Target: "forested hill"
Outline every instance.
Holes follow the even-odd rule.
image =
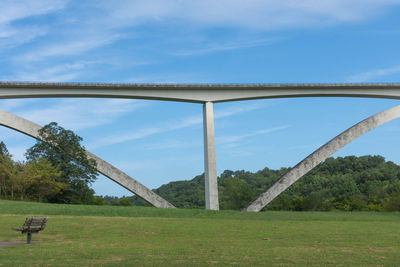
[[[386,160],[380,156],[364,156],[360,157],[348,156],[349,157],[329,158],[294,184],[265,208],[271,210],[317,210],[321,211],[338,210],[364,210],[385,211],[400,210],[400,166]],[[287,169],[273,170],[266,168],[254,173],[242,170],[238,171],[225,170],[218,178],[220,209],[241,209],[288,170]],[[187,181],[171,182],[162,186],[154,191],[177,207],[192,208],[201,208],[205,207],[204,190],[204,174]],[[140,199],[132,197],[133,204],[139,205],[144,204]]]

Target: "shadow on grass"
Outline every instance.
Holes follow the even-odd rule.
[[[12,246],[19,245],[28,244],[25,242],[0,242],[0,248],[8,246]]]

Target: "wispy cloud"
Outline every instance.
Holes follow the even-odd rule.
[[[215,108],[215,116],[214,114],[215,119],[218,119],[232,116],[238,114],[248,112],[262,108],[263,108],[269,105],[264,102],[253,102],[252,104],[248,103],[248,104],[237,105],[226,108],[221,109]]]
[[[242,140],[248,138],[260,135],[264,135],[273,132],[286,129],[292,126],[288,125],[282,125],[284,126],[272,127],[274,128],[263,129],[239,135],[228,136],[220,137],[216,138],[216,142],[219,144],[227,144],[226,148],[236,147],[238,145],[237,142]]]
[[[50,67],[38,68],[29,68],[26,70],[16,72],[13,76],[5,77],[7,80],[24,81],[32,81],[63,82],[72,81],[79,77],[83,75],[85,69],[89,66],[96,63],[95,62],[83,61],[78,61],[78,62],[63,64],[55,65]]]
[[[175,120],[174,122],[170,122],[166,124],[164,123],[156,127],[144,128],[140,129],[136,129],[127,133],[121,133],[113,135],[98,139],[88,144],[87,146],[89,149],[93,149],[105,146],[121,143],[129,141],[141,139],[149,136],[161,133],[189,127],[195,125],[202,123],[202,119],[199,115],[199,117],[190,117],[184,118],[180,120]]]
[[[8,24],[19,19],[27,18],[32,16],[45,14],[57,10],[62,9],[65,5],[67,1],[65,0],[38,0],[34,1],[26,0],[15,1],[11,0],[3,0],[1,3],[2,13],[1,11],[0,22],[2,24]]]
[[[205,54],[223,51],[237,50],[247,48],[267,45],[272,43],[278,40],[277,38],[272,38],[270,39],[265,39],[249,41],[236,41],[234,42],[230,41],[222,43],[212,44],[205,43],[201,45],[197,45],[197,47],[189,48],[182,50],[176,51],[171,54],[181,56],[189,56]]]
[[[330,25],[336,23],[358,21],[377,14],[380,10],[400,3],[398,0],[329,0],[325,1],[313,0],[298,1],[288,0],[277,1],[273,0],[255,0],[251,1],[231,0],[222,0],[218,1],[206,0],[181,1],[177,0],[158,0],[148,1],[144,0],[134,1],[121,0],[116,2],[102,2],[103,9],[110,10],[110,17],[115,25],[121,25],[145,23],[151,21],[157,23],[184,21],[184,25],[189,25],[200,27],[238,27],[262,30],[271,30],[292,27],[302,27]]]
[[[162,24],[166,30],[170,29],[172,34],[177,31],[175,26],[178,21],[183,30],[189,28],[198,32],[203,29],[225,27],[251,29],[261,31],[270,31],[284,28],[317,27],[347,22],[359,21],[371,17],[392,6],[400,4],[400,0],[329,0],[325,1],[313,0],[298,1],[288,0],[279,1],[271,0],[255,0],[251,1],[231,0],[222,0],[218,1],[206,0],[181,1],[177,0],[143,0],[133,1],[123,0],[91,2],[88,9],[88,2],[83,1],[81,5],[74,5],[62,0],[45,0],[27,1],[6,1],[2,3],[2,14],[0,18],[0,36],[11,36],[24,38],[23,26],[14,25],[10,26],[12,22],[25,18],[35,16],[43,16],[64,9],[67,13],[69,19],[52,17],[56,25],[61,27],[48,27],[48,21],[35,23],[34,27],[45,27],[49,35],[58,38],[52,38],[43,48],[24,53],[18,59],[35,60],[45,57],[83,53],[89,50],[109,44],[122,37],[135,35],[135,30],[138,26],[147,25],[157,26]],[[192,49],[179,49],[176,53],[182,55],[207,53],[215,51],[239,49],[245,47],[262,45],[270,42],[269,38],[243,41],[238,40],[227,42],[205,44],[204,48]],[[44,31],[33,31],[42,35]],[[16,31],[20,31],[19,36],[14,35]]]
[[[202,146],[202,141],[200,140],[197,142],[186,142],[179,140],[174,140],[176,139],[172,140],[163,140],[162,142],[154,143],[149,144],[145,145],[145,149],[150,150],[172,149],[177,149],[190,148],[198,146]]]
[[[112,164],[118,168],[125,171],[126,172],[132,171],[136,171],[142,169],[150,169],[154,170],[156,169],[160,169],[167,163],[165,162],[171,159],[164,160],[160,160],[150,159],[149,160],[145,160],[127,161],[123,161],[113,162]]]
[[[118,117],[132,111],[149,105],[149,103],[144,101],[139,101],[120,99],[65,99],[45,107],[35,107],[25,108],[22,106],[11,107],[9,111],[34,122],[43,125],[53,121],[55,121],[65,128],[76,130],[86,129],[110,123]]]
[[[89,50],[106,45],[114,41],[119,38],[119,35],[103,35],[99,36],[96,36],[89,38],[85,35],[85,39],[73,40],[69,41],[64,39],[63,42],[55,43],[48,45],[37,50],[31,51],[20,55],[15,58],[15,60],[23,62],[29,62],[41,60],[44,60],[49,57],[64,56],[74,55],[83,53]]]
[[[0,27],[0,47],[5,47],[19,45],[32,40],[39,36],[44,35],[47,31],[48,26],[40,25],[19,26],[12,24],[19,20],[51,13],[64,8],[66,4],[67,0],[37,0],[33,1],[27,0],[15,1],[5,0],[1,2]]]
[[[395,66],[387,68],[377,69],[372,70],[365,72],[353,75],[347,80],[350,82],[365,82],[374,81],[382,77],[398,74],[400,74],[400,64],[399,66]]]
[[[47,31],[47,27],[41,26],[38,27],[34,26],[30,26],[20,27],[17,29],[15,29],[6,25],[0,25],[0,49],[10,48],[24,44],[29,42],[33,40],[38,37],[46,35]]]
[[[1,110],[10,111],[16,110],[18,108],[23,108],[30,104],[40,101],[41,100],[35,99],[4,99],[0,100],[0,108]]]
[[[160,125],[147,128],[137,129],[133,130],[128,133],[122,133],[98,139],[88,144],[87,146],[89,149],[93,149],[101,147],[125,142],[144,138],[153,135],[198,125],[201,125],[203,121],[202,115],[198,115],[196,116],[189,116],[179,119],[160,124]],[[256,103],[257,104],[250,104],[237,106],[234,108],[228,108],[215,111],[215,119],[219,119],[228,117],[242,113],[247,112],[258,109],[264,107],[264,105]]]
[[[148,0],[82,1],[77,4],[72,1],[62,0],[23,0],[19,1],[1,1],[0,28],[0,56],[3,62],[9,63],[10,70],[1,77],[33,81],[64,81],[83,80],[85,76],[80,74],[88,71],[92,65],[76,63],[89,62],[99,57],[97,53],[108,46],[124,40],[131,45],[128,49],[123,46],[122,50],[131,51],[122,55],[131,61],[148,62],[165,59],[171,56],[193,56],[265,45],[277,40],[274,33],[278,30],[323,27],[347,23],[358,22],[381,14],[392,6],[400,4],[400,0],[306,0],[302,1],[284,0],[280,1],[270,0],[255,0],[251,1],[233,0],[195,0],[191,1],[169,0]],[[119,49],[107,50],[109,58],[122,57]],[[166,78],[167,82],[185,82],[179,77]],[[16,50],[9,54],[7,48],[21,46],[21,50]],[[153,58],[146,48],[162,56]],[[234,34],[225,34],[230,29],[239,30]],[[41,62],[40,71],[34,70]],[[157,32],[150,38],[148,32]],[[57,66],[65,66],[64,70],[59,70]],[[129,68],[133,65],[125,65],[120,68]],[[142,72],[136,80],[143,79]],[[29,19],[29,23],[20,23]],[[225,33],[217,35],[215,31]],[[62,11],[63,16],[57,16]]]

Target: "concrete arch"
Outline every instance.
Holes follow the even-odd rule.
[[[291,169],[264,191],[245,207],[242,211],[254,212],[258,212],[285,190],[328,157],[346,145],[367,132],[385,123],[400,117],[400,105],[399,105],[369,117],[346,130],[319,148]]]
[[[94,159],[97,164],[97,170],[102,174],[125,188],[138,196],[150,204],[156,207],[165,208],[175,208],[173,205],[143,185],[129,176],[112,165],[103,160],[90,152],[86,151],[88,158]],[[41,140],[38,132],[41,128],[41,126],[15,115],[0,110],[0,125],[1,125],[19,132],[32,137],[36,139]]]

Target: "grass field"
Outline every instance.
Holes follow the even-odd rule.
[[[0,248],[0,266],[46,266],[94,266],[173,265],[235,265],[312,266],[400,266],[400,213],[288,212],[243,213],[231,211],[216,212],[200,210],[166,209],[135,207],[62,205],[17,202],[0,200],[0,242],[13,241],[24,241],[27,237],[9,229],[13,227],[21,226],[27,216],[49,216],[49,221],[46,229],[33,237],[34,244],[13,246]]]

